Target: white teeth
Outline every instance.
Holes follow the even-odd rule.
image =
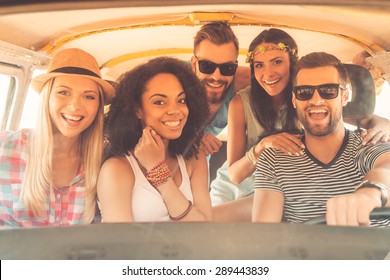
[[[272,85],[280,81],[280,79],[276,79],[278,80],[270,81],[265,81],[263,82],[267,85]]]
[[[207,84],[209,87],[218,88],[222,86],[224,84],[215,84],[207,83]]]
[[[327,113],[327,111],[326,110],[322,110],[319,109],[315,110],[310,110],[309,113],[318,113],[316,114],[323,113]]]
[[[165,125],[169,127],[175,127],[179,125],[180,123],[180,121],[166,121],[168,122],[164,122],[164,126]]]
[[[80,116],[76,116],[65,114],[63,114],[64,117],[69,120],[74,121],[79,121],[84,117]]]

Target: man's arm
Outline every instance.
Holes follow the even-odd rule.
[[[279,223],[282,221],[284,205],[284,194],[277,177],[275,173],[275,165],[277,161],[274,149],[265,149],[259,157],[256,167],[255,174],[253,207],[252,210],[252,222],[275,223]]]
[[[387,119],[374,114],[360,120],[360,126],[366,129],[366,130],[362,132],[363,140],[363,145],[368,144],[374,144],[380,142],[386,142],[390,140],[389,136],[390,130],[390,121]],[[356,119],[345,119],[344,121],[350,124],[355,125],[356,123]]]
[[[253,201],[253,194],[236,200],[231,201],[218,205],[214,206],[212,209],[212,213],[213,221],[222,222],[250,222],[251,220]]]
[[[252,222],[273,223],[279,223],[282,221],[284,202],[284,198],[283,193],[277,191],[260,189],[255,189],[253,204],[252,215]]]
[[[374,208],[381,207],[381,192],[378,188],[362,185],[353,193],[348,195],[336,197],[328,200],[326,217],[328,225],[348,225],[352,226],[363,225],[369,225],[370,223],[369,215]],[[387,189],[387,193],[390,194],[390,152],[386,152],[377,159],[372,169],[366,175],[364,179],[370,182],[378,183],[382,185]],[[389,207],[390,203],[389,198],[385,206],[383,207]]]
[[[374,114],[373,115],[366,117],[360,120],[360,123],[363,128],[367,129],[374,128],[379,130],[383,130],[387,132],[389,132],[390,130],[390,121],[387,119]]]

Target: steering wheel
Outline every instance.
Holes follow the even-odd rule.
[[[390,216],[390,208],[384,208],[375,208],[370,214],[370,219],[387,218],[385,217],[389,218]],[[322,224],[326,224],[326,216],[324,215],[319,217],[311,219],[303,223],[304,224],[315,225]]]

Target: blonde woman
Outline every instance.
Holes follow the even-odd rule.
[[[33,78],[32,87],[40,94],[41,100],[37,126],[35,130],[25,129],[15,132],[0,132],[0,226],[7,227],[22,227],[81,224],[90,223],[93,219],[95,212],[96,190],[96,183],[102,156],[102,132],[104,105],[110,102],[115,92],[111,84],[102,79],[96,59],[89,54],[79,49],[67,49],[57,53],[53,58],[47,73]]]

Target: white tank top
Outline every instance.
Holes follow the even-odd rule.
[[[151,185],[142,172],[134,156],[130,154],[127,158],[132,167],[135,177],[134,185],[132,193],[132,214],[135,222],[147,222],[166,221],[170,221],[168,210],[159,192]],[[180,154],[177,158],[181,175],[182,181],[179,189],[187,199],[193,202],[193,197],[191,189],[190,180],[187,171],[184,159]]]

